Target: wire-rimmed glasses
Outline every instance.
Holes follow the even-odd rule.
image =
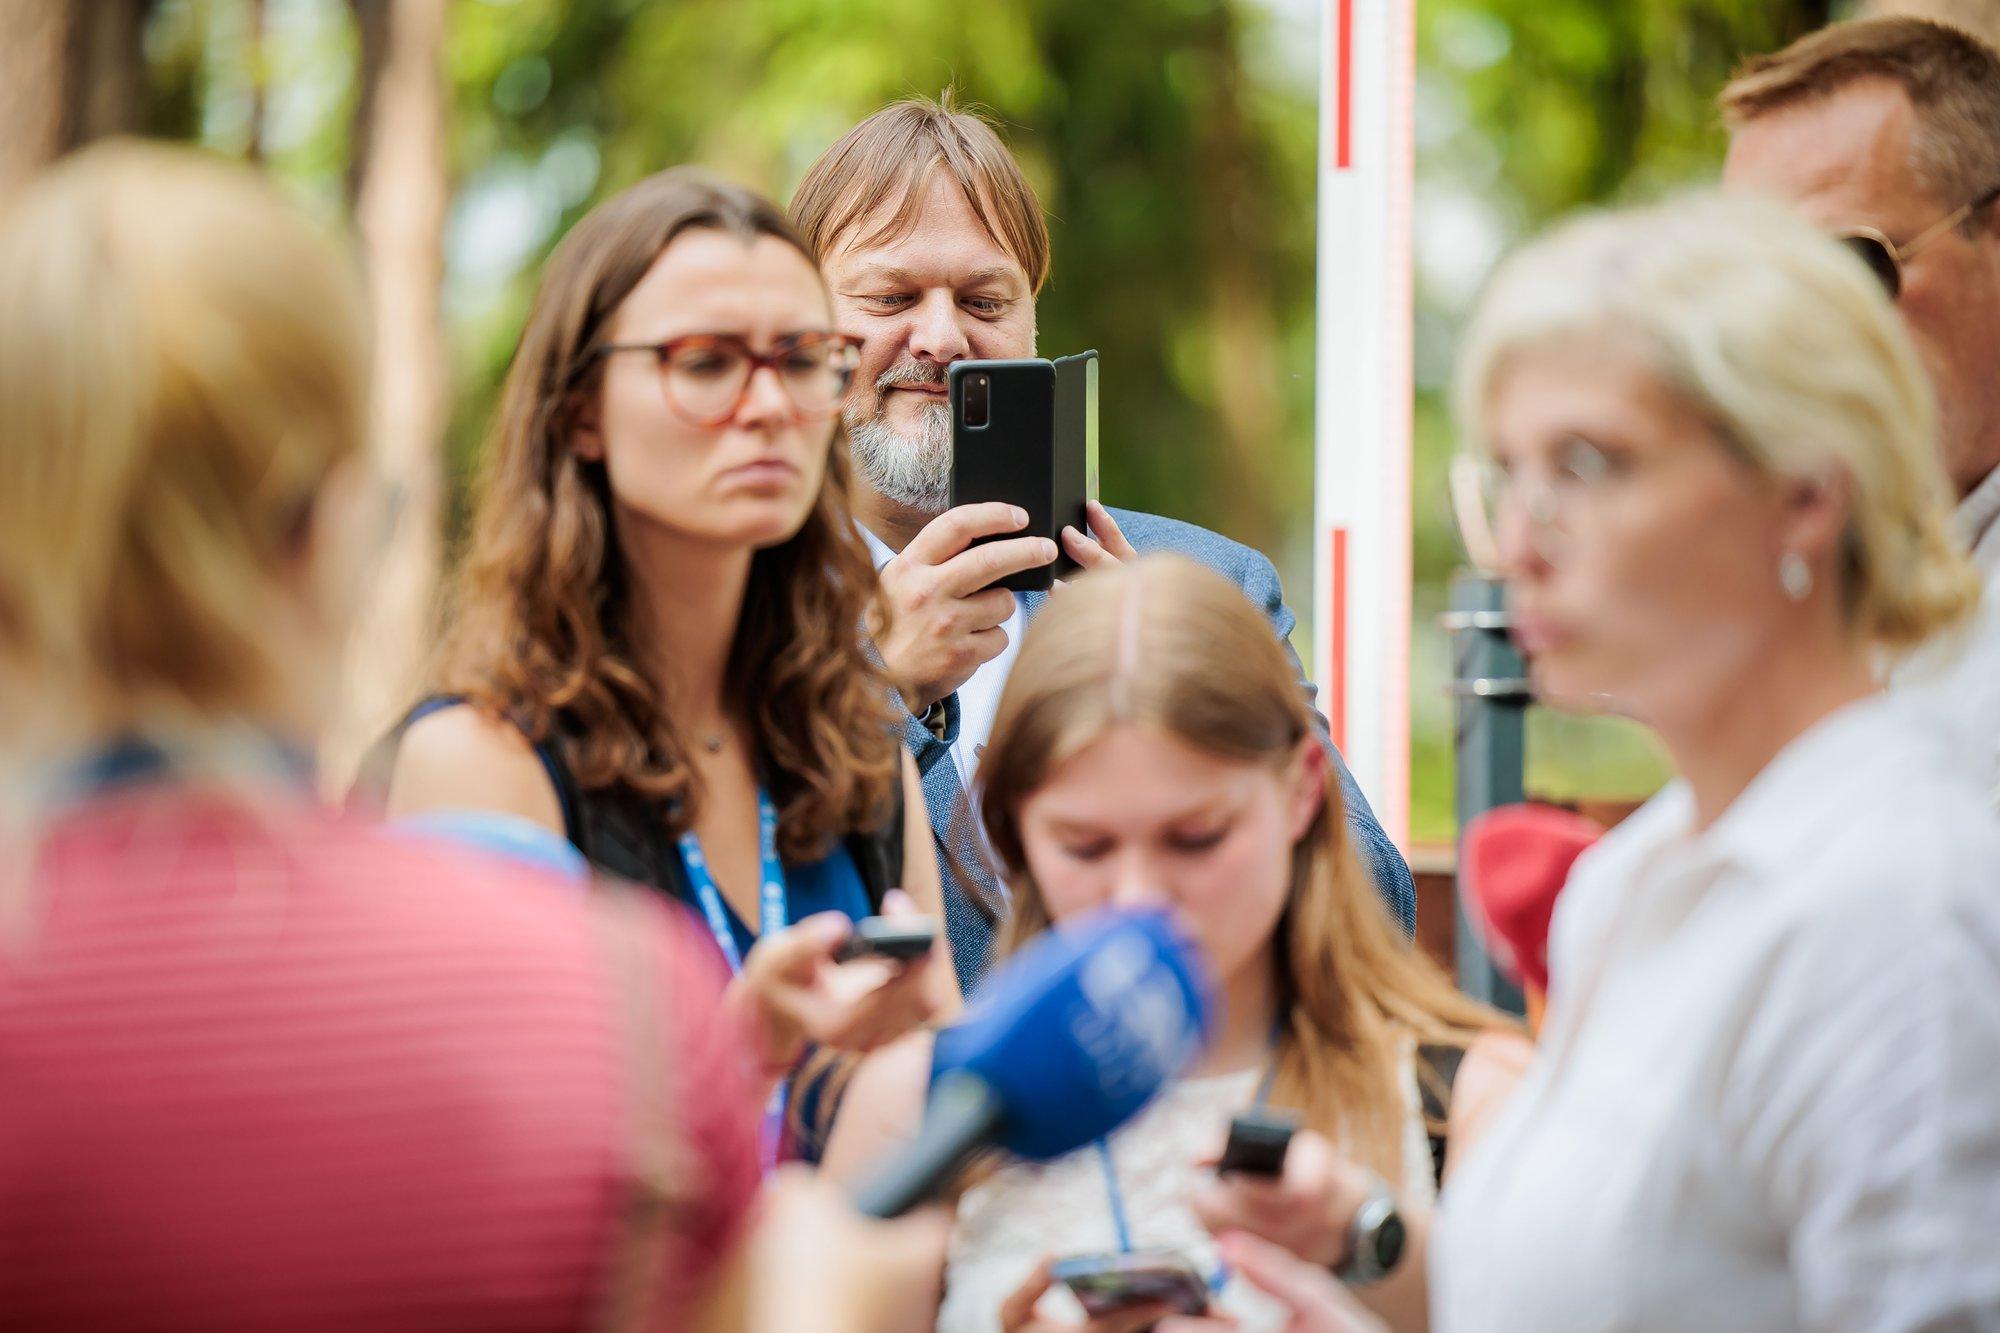
[[[1907,243],[1899,246],[1880,230],[1871,226],[1855,225],[1836,231],[1835,236],[1861,259],[1884,286],[1892,301],[1901,295],[1904,267],[1934,241],[2000,197],[2000,184],[1934,222]]]

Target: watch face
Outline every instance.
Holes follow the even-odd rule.
[[[1391,1211],[1383,1220],[1374,1234],[1375,1269],[1385,1275],[1395,1269],[1403,1253],[1407,1239],[1407,1229],[1399,1213]]]

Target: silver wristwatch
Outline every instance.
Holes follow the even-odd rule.
[[[1350,1224],[1348,1253],[1333,1269],[1335,1276],[1348,1285],[1358,1287],[1371,1285],[1389,1276],[1400,1263],[1407,1245],[1408,1233],[1393,1196],[1386,1185],[1377,1181]]]

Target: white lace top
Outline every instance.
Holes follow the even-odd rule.
[[[1117,1237],[1101,1158],[1093,1146],[1045,1164],[1012,1163],[968,1192],[958,1205],[947,1273],[947,1287],[937,1323],[938,1333],[992,1333],[999,1328],[998,1309],[1044,1255],[1066,1256],[1117,1251]],[[1136,1118],[1109,1141],[1135,1249],[1170,1248],[1183,1252],[1205,1275],[1219,1268],[1219,1252],[1186,1201],[1207,1174],[1195,1159],[1218,1148],[1229,1120],[1252,1104],[1262,1070],[1254,1069],[1221,1076],[1183,1080],[1169,1086]],[[1405,1198],[1427,1203],[1435,1192],[1429,1148],[1419,1106],[1413,1060],[1405,1060],[1405,1097],[1408,1108],[1402,1189]],[[1236,1316],[1246,1333],[1284,1328],[1284,1311],[1240,1278],[1232,1276],[1216,1301],[1220,1309]],[[1062,1284],[1055,1285],[1037,1308],[1047,1317],[1083,1320],[1081,1308]]]

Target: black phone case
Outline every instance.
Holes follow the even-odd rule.
[[[1092,351],[1055,362],[1041,359],[957,362],[948,369],[953,441],[950,506],[996,501],[1018,505],[1030,515],[1027,526],[1017,532],[977,539],[974,544],[1023,536],[1043,536],[1057,544],[1056,562],[1014,574],[992,585],[1016,591],[1047,590],[1054,579],[1078,572],[1078,567],[1063,548],[1061,532],[1066,525],[1088,532],[1085,499],[1094,494],[1096,442],[1096,353]],[[990,377],[989,416],[985,426],[967,426],[964,407],[964,382],[975,373]]]
[[[1224,1152],[1216,1168],[1219,1175],[1233,1172],[1266,1177],[1281,1176],[1290,1140],[1296,1128],[1296,1121],[1290,1117],[1248,1111],[1233,1118]]]
[[[879,918],[868,918],[856,923],[853,934],[835,951],[836,962],[846,962],[865,957],[879,957],[906,963],[923,956],[934,948],[937,937],[935,927],[915,928],[896,921]]]
[[[1185,1257],[1175,1252],[1143,1251],[1138,1253],[1076,1256],[1056,1263],[1051,1276],[1067,1285],[1091,1318],[1103,1317],[1138,1304],[1163,1301],[1185,1316],[1205,1315],[1210,1304],[1207,1286]],[[1143,1267],[1155,1259],[1158,1266]]]

